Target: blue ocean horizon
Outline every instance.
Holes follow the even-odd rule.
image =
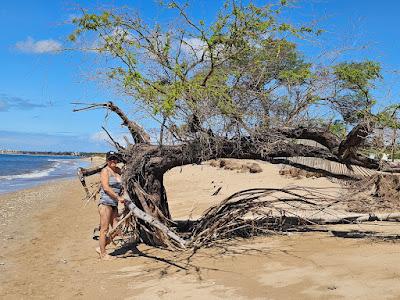
[[[17,191],[35,186],[46,182],[50,180],[68,178],[76,176],[77,167],[86,167],[90,164],[82,158],[71,156],[39,155],[0,154],[0,194]]]

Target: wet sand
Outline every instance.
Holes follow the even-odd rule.
[[[94,250],[98,243],[91,239],[93,227],[99,223],[95,204],[83,205],[83,191],[78,180],[65,180],[51,183],[27,190],[0,196],[0,299],[58,298],[63,299],[77,298],[90,299],[100,297],[107,299],[217,299],[221,298],[254,299],[400,299],[400,244],[396,242],[361,239],[345,239],[333,237],[328,233],[293,234],[286,236],[272,236],[232,241],[216,248],[199,250],[192,258],[189,253],[177,253],[141,245],[136,248],[116,249],[113,254],[119,256],[115,261],[100,262]],[[264,172],[256,174],[241,173],[213,168],[209,166],[187,166],[170,170],[165,180],[173,218],[196,218],[205,209],[236,191],[253,187],[272,187],[294,185],[326,187],[339,190],[339,186],[322,178],[297,180],[280,176],[276,166],[262,164]],[[398,225],[388,223],[393,232],[399,232]],[[221,185],[221,192],[216,196],[210,196]]]

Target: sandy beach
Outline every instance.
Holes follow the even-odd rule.
[[[95,202],[84,206],[82,189],[77,179],[50,182],[34,188],[0,196],[0,299],[74,298],[91,299],[100,297],[107,299],[216,299],[224,298],[245,299],[400,299],[400,248],[398,242],[366,239],[345,239],[334,237],[328,233],[295,233],[288,235],[278,235],[231,241],[222,248],[201,249],[192,257],[186,252],[178,253],[141,245],[136,248],[110,249],[118,258],[112,261],[101,262],[94,250],[98,243],[92,239],[93,228],[99,223]],[[219,169],[206,165],[187,166],[170,170],[165,179],[172,214],[175,219],[196,218],[206,209],[235,192],[251,187],[280,187],[294,185],[339,189],[338,185],[323,178],[292,179],[280,175],[278,166],[262,163],[263,172],[254,174]],[[384,225],[398,233],[399,225],[389,223]],[[219,186],[221,190],[217,196],[211,196]]]

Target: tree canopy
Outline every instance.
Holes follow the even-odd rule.
[[[96,39],[95,50],[99,53],[114,59],[105,72],[115,85],[135,102],[145,106],[149,112],[158,119],[162,127],[169,131],[174,140],[181,141],[192,139],[194,132],[211,132],[215,135],[230,136],[240,133],[250,135],[260,128],[274,128],[282,126],[327,126],[334,134],[341,134],[339,128],[350,128],[363,120],[379,120],[378,115],[371,110],[377,101],[373,95],[376,81],[382,78],[380,64],[374,61],[344,62],[334,65],[319,65],[310,60],[299,50],[298,43],[308,38],[315,38],[324,32],[320,29],[304,26],[297,27],[279,20],[282,10],[287,9],[287,1],[261,6],[234,1],[226,1],[213,22],[207,25],[204,20],[195,20],[187,13],[187,5],[172,1],[160,5],[175,12],[177,19],[169,24],[150,24],[128,10],[117,9],[95,12],[84,11],[82,16],[73,20],[76,30],[69,36],[72,41],[88,38],[89,33]]]

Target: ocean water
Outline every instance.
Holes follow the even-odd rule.
[[[2,194],[27,188],[55,179],[70,178],[76,176],[77,168],[80,167],[86,167],[90,164],[77,157],[65,156],[52,156],[30,155],[16,155],[0,154],[0,194]]]

